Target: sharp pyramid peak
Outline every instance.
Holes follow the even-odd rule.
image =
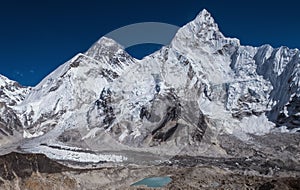
[[[211,14],[207,9],[203,9],[202,12],[201,10],[197,16],[198,17],[205,17],[210,16],[211,18]]]
[[[214,29],[215,30],[219,31],[218,25],[216,24],[214,19],[210,13],[205,9],[203,9],[196,17],[192,22],[193,23],[196,25],[204,26],[205,25],[209,27]]]

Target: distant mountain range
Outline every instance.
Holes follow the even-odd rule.
[[[21,150],[34,153],[44,153],[50,158],[83,162],[92,162],[107,161],[120,162],[132,159],[127,153],[121,154],[122,151],[133,151],[170,156],[181,154],[195,155],[208,154],[225,154],[216,136],[223,134],[231,135],[245,142],[250,138],[249,134],[261,135],[276,131],[293,133],[300,131],[300,53],[298,49],[290,49],[286,47],[272,48],[269,44],[260,47],[242,46],[238,39],[225,37],[220,31],[209,12],[203,10],[194,20],[179,29],[171,43],[160,50],[140,60],[133,58],[114,40],[104,37],[99,40],[85,53],[79,54],[59,67],[34,87],[24,87],[0,75],[0,146],[8,147],[13,141]]]

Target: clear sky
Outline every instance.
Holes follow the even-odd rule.
[[[253,0],[153,0],[110,0],[106,1],[98,0],[18,0],[5,0],[0,3],[0,74],[17,81],[23,85],[35,85],[43,78],[57,67],[78,53],[86,51],[100,37],[113,30],[126,25],[141,22],[163,22],[175,25],[181,26],[192,20],[204,7],[213,15],[224,36],[240,38],[242,44],[257,46],[268,43],[275,47],[283,45],[293,48],[300,48],[300,20],[299,1],[295,0],[275,1]],[[157,49],[157,46],[137,47],[130,48],[130,53],[138,58]]]

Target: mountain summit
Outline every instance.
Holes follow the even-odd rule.
[[[300,50],[284,47],[276,48],[266,45],[260,47],[242,46],[237,38],[224,37],[208,10],[203,10],[194,20],[179,29],[170,45],[140,60],[133,58],[114,40],[103,37],[84,53],[79,54],[59,67],[51,73],[36,86],[29,90],[21,87],[1,76],[0,80],[1,90],[1,111],[9,114],[8,118],[14,118],[13,128],[10,119],[4,119],[1,114],[0,137],[14,138],[14,129],[24,137],[17,136],[22,142],[18,149],[35,153],[43,153],[52,158],[62,160],[70,160],[83,162],[114,161],[118,162],[132,159],[126,154],[118,155],[123,151],[147,152],[156,155],[164,156],[185,155],[226,155],[220,136],[230,136],[246,143],[254,135],[263,135],[279,131],[300,132]],[[106,155],[87,152],[87,150],[97,152],[111,152]]]

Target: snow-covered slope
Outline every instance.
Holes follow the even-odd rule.
[[[12,107],[20,121],[20,127],[24,129],[24,137],[29,138],[23,146],[27,151],[42,152],[57,158],[71,159],[62,154],[63,146],[77,151],[76,147],[87,148],[94,151],[125,150],[140,150],[163,154],[201,154],[209,144],[213,144],[211,151],[222,151],[215,137],[222,133],[231,134],[243,140],[249,139],[248,133],[257,134],[266,134],[276,127],[294,132],[300,129],[300,75],[299,50],[282,47],[275,49],[268,45],[258,47],[242,46],[238,39],[225,37],[221,32],[209,12],[203,10],[195,19],[181,28],[169,45],[141,60],[137,60],[128,55],[122,47],[114,41],[104,37],[99,40],[85,54],[79,54],[55,70],[36,86],[31,91],[21,103]],[[57,151],[50,147],[62,147]],[[16,97],[12,96],[17,103]]]

